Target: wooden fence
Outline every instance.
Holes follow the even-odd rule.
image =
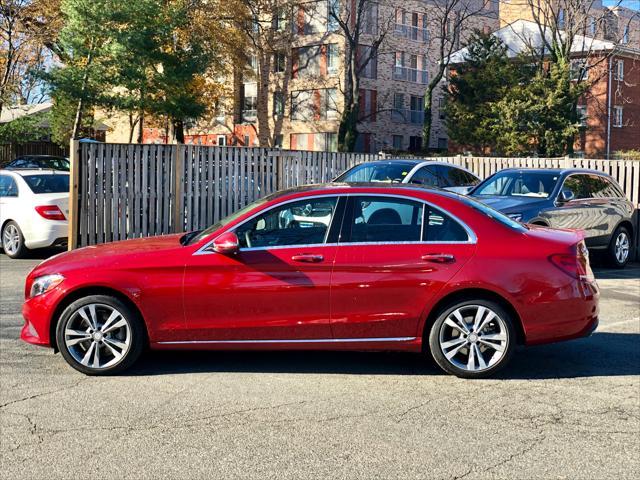
[[[0,168],[17,157],[23,155],[44,155],[67,156],[69,152],[68,148],[63,148],[52,142],[29,142],[22,144],[14,143],[0,144]]]
[[[150,145],[83,143],[73,142],[71,152],[71,178],[69,248],[125,239],[201,229],[236,211],[252,201],[281,189],[300,185],[330,181],[343,171],[358,163],[382,159],[385,155],[297,151],[258,148],[197,146],[189,145]],[[557,158],[492,158],[455,156],[437,159],[464,166],[483,178],[503,168],[516,167],[590,168],[606,172],[616,178],[634,205],[640,203],[640,161]]]

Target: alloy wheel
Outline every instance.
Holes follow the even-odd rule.
[[[114,308],[106,304],[92,303],[78,308],[70,317],[64,331],[64,340],[66,348],[74,359],[83,366],[94,369],[106,369],[119,363],[126,355],[131,347],[132,339],[131,327],[127,318]]]
[[[630,245],[629,237],[626,232],[623,231],[616,237],[614,251],[617,261],[621,264],[625,263],[629,255]]]
[[[17,227],[13,224],[8,224],[5,228],[3,232],[3,248],[7,254],[11,255],[15,255],[18,251],[20,247],[20,234]]]
[[[495,312],[486,306],[478,305],[465,305],[451,312],[440,327],[439,338],[439,346],[447,361],[457,368],[471,372],[480,372],[488,369],[497,364],[504,355],[507,350],[509,339],[508,330],[504,320]]]

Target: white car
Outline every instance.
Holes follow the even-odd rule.
[[[432,161],[426,161],[419,159],[392,159],[390,160],[368,162],[357,165],[346,171],[334,180],[334,182],[359,183],[365,182],[370,183],[403,183],[442,188],[457,193],[466,194],[480,182],[479,178],[471,172],[462,167],[444,162]]]
[[[25,169],[23,170],[0,170],[0,220],[2,247],[5,253],[12,258],[19,258],[25,255],[29,249],[66,245],[68,233],[69,177],[68,173],[54,170],[42,169]]]

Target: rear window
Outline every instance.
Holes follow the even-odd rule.
[[[32,191],[36,194],[57,193],[69,192],[69,176],[62,174],[44,174],[40,175],[28,175],[23,177],[23,178]]]
[[[390,162],[388,163],[367,163],[359,165],[347,171],[334,180],[337,182],[347,182],[351,183],[372,182],[395,183],[401,183],[410,171],[413,169],[414,165],[406,162]]]

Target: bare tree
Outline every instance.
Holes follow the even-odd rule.
[[[433,99],[435,90],[443,79],[449,65],[451,54],[460,48],[463,42],[462,35],[470,33],[472,21],[479,15],[488,14],[485,10],[488,3],[486,0],[434,0],[428,4],[428,25],[430,33],[429,50],[435,53],[429,56],[436,62],[434,74],[430,78],[425,91],[424,100],[423,145],[428,148],[433,122]]]
[[[329,20],[335,22],[336,30],[345,40],[344,73],[344,105],[341,115],[338,132],[338,150],[343,151],[354,151],[358,135],[360,83],[363,72],[381,54],[380,50],[388,33],[392,31],[394,24],[394,17],[378,18],[378,4],[371,0],[354,0],[350,2],[329,1]]]

